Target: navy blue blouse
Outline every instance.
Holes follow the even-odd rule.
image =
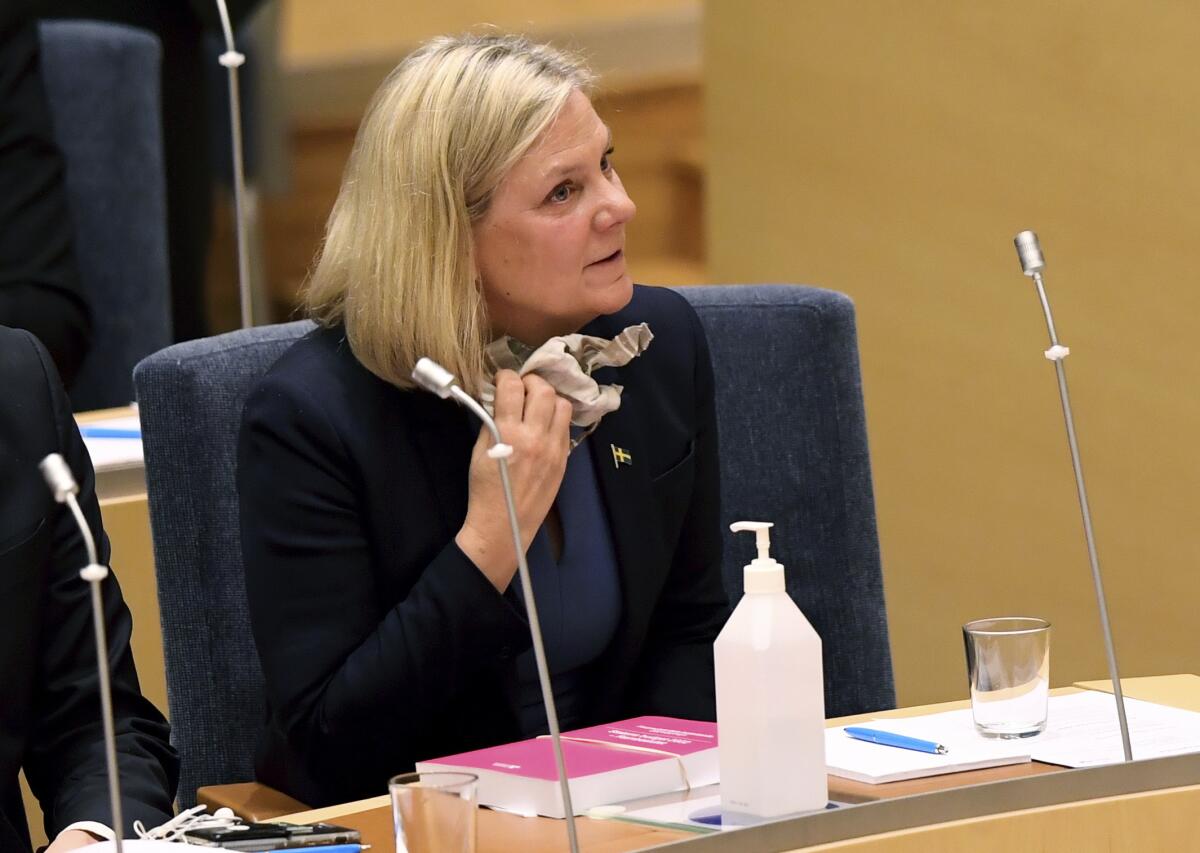
[[[614,636],[621,614],[619,575],[609,521],[598,489],[589,441],[585,440],[570,455],[557,498],[563,533],[562,557],[556,562],[544,524],[535,535],[527,555],[561,729],[577,727],[586,715],[593,687],[590,664],[600,657]],[[529,737],[549,731],[537,676],[534,652],[530,647],[516,659],[519,722],[523,735]],[[520,599],[520,577],[515,577],[510,590]]]

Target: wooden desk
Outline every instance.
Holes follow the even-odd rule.
[[[1007,819],[1015,820],[1004,838],[1018,838],[1020,832],[1041,832],[1040,826],[1063,809],[1059,807],[1022,811],[1019,818],[1004,814],[958,821],[903,832],[859,838],[806,848],[812,850],[896,851],[949,850],[965,849],[963,839],[987,823]],[[848,802],[873,802],[1012,779],[1078,771],[1036,762],[871,786],[829,776],[831,798]],[[525,818],[481,808],[479,815],[479,853],[560,851],[567,849],[563,822],[540,818]],[[689,846],[712,847],[743,833],[700,836],[690,833],[583,817],[576,820],[581,849],[591,853],[622,853],[679,841],[708,842]],[[358,829],[378,853],[395,853],[389,799],[386,795],[354,803],[306,812],[284,818],[300,822],[329,820]],[[1105,798],[1068,804],[1091,812],[1095,839],[1114,822],[1130,831],[1130,809],[1156,812],[1190,802],[1200,807],[1200,787],[1114,798],[1123,804],[1107,810]],[[1123,680],[1126,695],[1200,711],[1200,676],[1183,675]],[[830,720],[827,725],[842,725],[875,717],[902,717],[966,707],[966,700]],[[936,830],[947,835],[933,846],[925,833]],[[1078,686],[1053,690],[1055,696],[1078,691]],[[1031,849],[1061,849],[1034,843]],[[1142,849],[1184,849],[1165,846]],[[984,849],[973,842],[972,849]],[[1013,849],[989,846],[985,849]],[[1032,821],[1033,829],[1023,826]]]

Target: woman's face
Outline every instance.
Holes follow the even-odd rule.
[[[612,152],[611,136],[585,95],[577,91],[570,96],[559,115],[498,186],[487,213],[473,227],[476,261],[494,335],[509,334],[535,347],[554,335],[572,333],[597,316],[612,313],[627,305],[632,295],[632,281],[626,269],[624,253],[625,227],[636,211],[609,159]]]

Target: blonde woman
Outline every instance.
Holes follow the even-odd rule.
[[[625,226],[636,212],[613,166],[611,136],[587,98],[592,77],[580,63],[551,48],[510,36],[437,38],[403,62],[376,93],[361,127],[307,294],[308,310],[321,326],[286,353],[251,395],[244,414],[238,470],[247,594],[267,690],[268,718],[257,764],[259,779],[315,806],[372,795],[415,761],[546,732],[508,522],[487,435],[463,408],[415,389],[409,375],[417,359],[427,354],[454,372],[468,390],[491,400],[504,439],[513,445],[512,478],[562,724],[566,729],[645,713],[713,719],[712,643],[728,611],[719,571],[718,476],[712,376],[703,331],[684,299],[669,291],[633,286],[624,261]],[[621,358],[594,360],[614,337],[628,344]]]

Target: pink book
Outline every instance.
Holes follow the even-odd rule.
[[[717,783],[718,779],[716,723],[647,716],[562,733],[562,744],[574,812],[579,815],[596,806]],[[416,771],[465,771],[479,775],[479,804],[523,814],[561,818],[565,816],[551,740],[547,736],[416,763]]]

